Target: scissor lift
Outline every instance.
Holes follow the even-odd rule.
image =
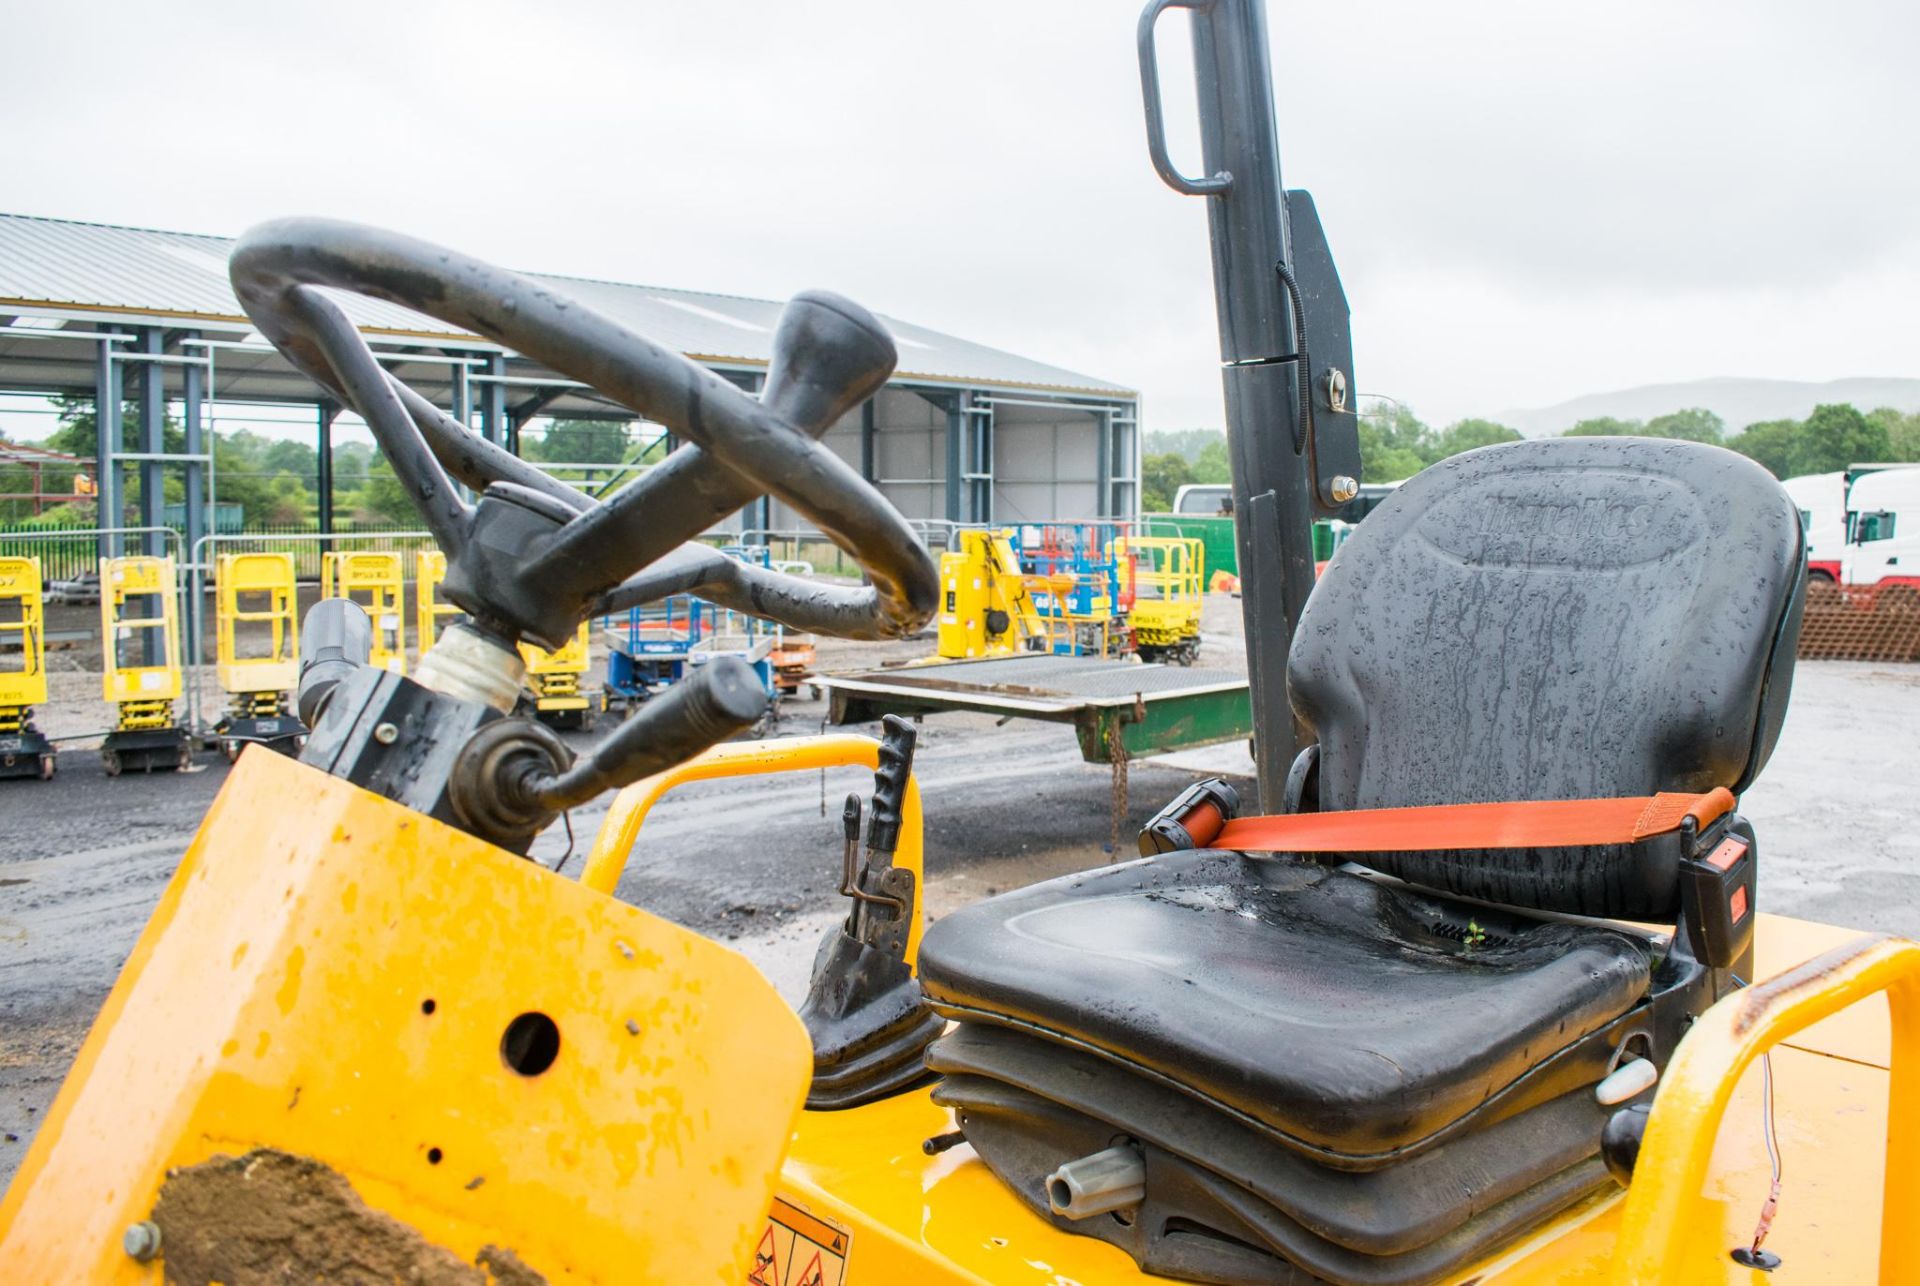
[[[1199,656],[1204,576],[1204,545],[1198,538],[1147,536],[1132,536],[1116,542],[1117,561],[1123,583],[1130,588],[1133,601],[1129,619],[1137,651],[1144,661],[1167,661],[1190,666]]]
[[[33,725],[32,708],[47,701],[40,563],[36,557],[0,557],[0,778],[37,776],[42,780],[51,779],[57,766],[54,745]]]
[[[404,589],[402,554],[391,551],[329,552],[322,558],[322,598],[345,597],[361,604],[367,611],[373,625],[373,643],[369,664],[403,676],[406,672],[406,631],[403,613]]]
[[[1056,655],[1123,657],[1134,651],[1127,620],[1133,603],[1130,587],[1122,578],[1115,546],[1128,532],[1127,524],[1109,521],[1045,524],[1020,528],[1016,541],[1021,569],[1026,576],[1030,598],[1045,628],[1045,650]]]
[[[217,562],[216,591],[217,678],[231,699],[228,711],[215,728],[229,762],[235,761],[246,744],[256,742],[285,754],[297,753],[308,730],[291,709],[288,697],[298,680],[295,572],[292,557],[284,553],[235,553],[221,555]],[[263,655],[241,655],[241,629],[246,626],[255,652],[262,641],[267,648]]]
[[[589,666],[589,626],[584,622],[573,639],[554,653],[523,643],[518,647],[526,667],[526,678],[536,716],[555,728],[592,729],[596,712],[580,683]],[[466,615],[457,605],[439,600],[438,589],[446,574],[446,557],[440,550],[423,550],[416,554],[415,602],[415,632],[422,655],[433,646],[443,623]]]
[[[440,550],[421,550],[416,553],[415,574],[415,631],[418,650],[422,656],[435,644],[442,623],[461,618],[466,614],[456,604],[439,601],[437,590],[446,573],[446,556]]]
[[[559,650],[550,652],[523,642],[518,647],[526,666],[526,683],[532,694],[534,714],[544,723],[557,728],[592,729],[595,710],[581,687],[590,662],[589,625],[583,622],[571,640]]]
[[[117,708],[116,726],[103,741],[101,757],[109,777],[128,770],[185,769],[191,762],[190,733],[175,721],[174,704],[182,692],[175,566],[172,557],[132,556],[100,560],[104,698]]]

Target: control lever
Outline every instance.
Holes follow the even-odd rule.
[[[855,900],[849,916],[847,930],[854,939],[904,958],[905,944],[909,929],[908,910],[914,896],[913,873],[892,866],[892,858],[898,844],[906,785],[910,775],[917,733],[912,723],[898,715],[884,716],[883,735],[875,775],[875,787],[868,825],[866,862],[851,883],[850,894]],[[884,917],[874,908],[887,907]]]
[[[559,737],[543,725],[528,719],[500,719],[481,725],[461,748],[448,784],[454,808],[471,830],[505,847],[526,842],[562,812],[602,793],[670,768],[753,725],[766,710],[767,699],[753,666],[737,657],[721,656],[694,670],[687,677],[647,703],[590,754],[576,761]]]
[[[815,1048],[815,1070],[806,1105],[815,1111],[851,1107],[907,1089],[929,1077],[923,1058],[925,1047],[944,1030],[945,1023],[930,1010],[905,957],[916,893],[913,872],[891,865],[899,838],[916,737],[914,725],[891,714],[885,718],[866,837],[866,856],[859,861],[861,806],[858,793],[848,795],[844,808],[841,893],[852,900],[846,920],[828,930],[816,957],[808,997],[799,1012]]]

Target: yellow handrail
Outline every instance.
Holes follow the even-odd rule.
[[[1743,1072],[1759,1054],[1819,1021],[1877,992],[1886,992],[1892,1028],[1885,1185],[1881,1205],[1880,1282],[1920,1283],[1920,1265],[1905,1242],[1913,1215],[1920,1212],[1920,945],[1885,935],[1867,935],[1721,1000],[1693,1025],[1662,1076],[1625,1205],[1612,1271],[1616,1283],[1721,1281],[1731,1268],[1719,1218],[1703,1210],[1703,1190],[1721,1119]]]
[[[580,880],[585,886],[610,896],[614,893],[647,815],[662,796],[677,786],[693,781],[846,766],[877,767],[879,741],[850,733],[814,736],[722,744],[687,762],[623,788],[615,797],[591,848]],[[914,894],[906,952],[907,964],[914,964],[923,926],[924,884],[922,814],[917,782],[910,774],[904,794],[901,831],[892,864],[913,874]]]

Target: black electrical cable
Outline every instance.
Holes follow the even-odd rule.
[[[1293,433],[1295,454],[1302,454],[1313,417],[1311,378],[1312,373],[1304,309],[1301,294],[1291,270],[1283,260],[1275,264],[1276,274],[1286,287],[1292,313],[1296,352],[1296,374],[1299,398],[1299,414]]]

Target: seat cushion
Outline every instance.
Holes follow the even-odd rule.
[[[1611,928],[1530,919],[1428,897],[1353,871],[1302,860],[1202,851],[1171,854],[1035,885],[958,911],[929,929],[918,957],[922,983],[936,1008],[950,1018],[1005,1024],[1097,1053],[1217,1105],[1328,1164],[1378,1165],[1426,1142],[1552,1064],[1557,1054],[1621,1015],[1648,991],[1651,951],[1645,940]],[[1566,1088],[1544,1084],[1532,1102]]]

